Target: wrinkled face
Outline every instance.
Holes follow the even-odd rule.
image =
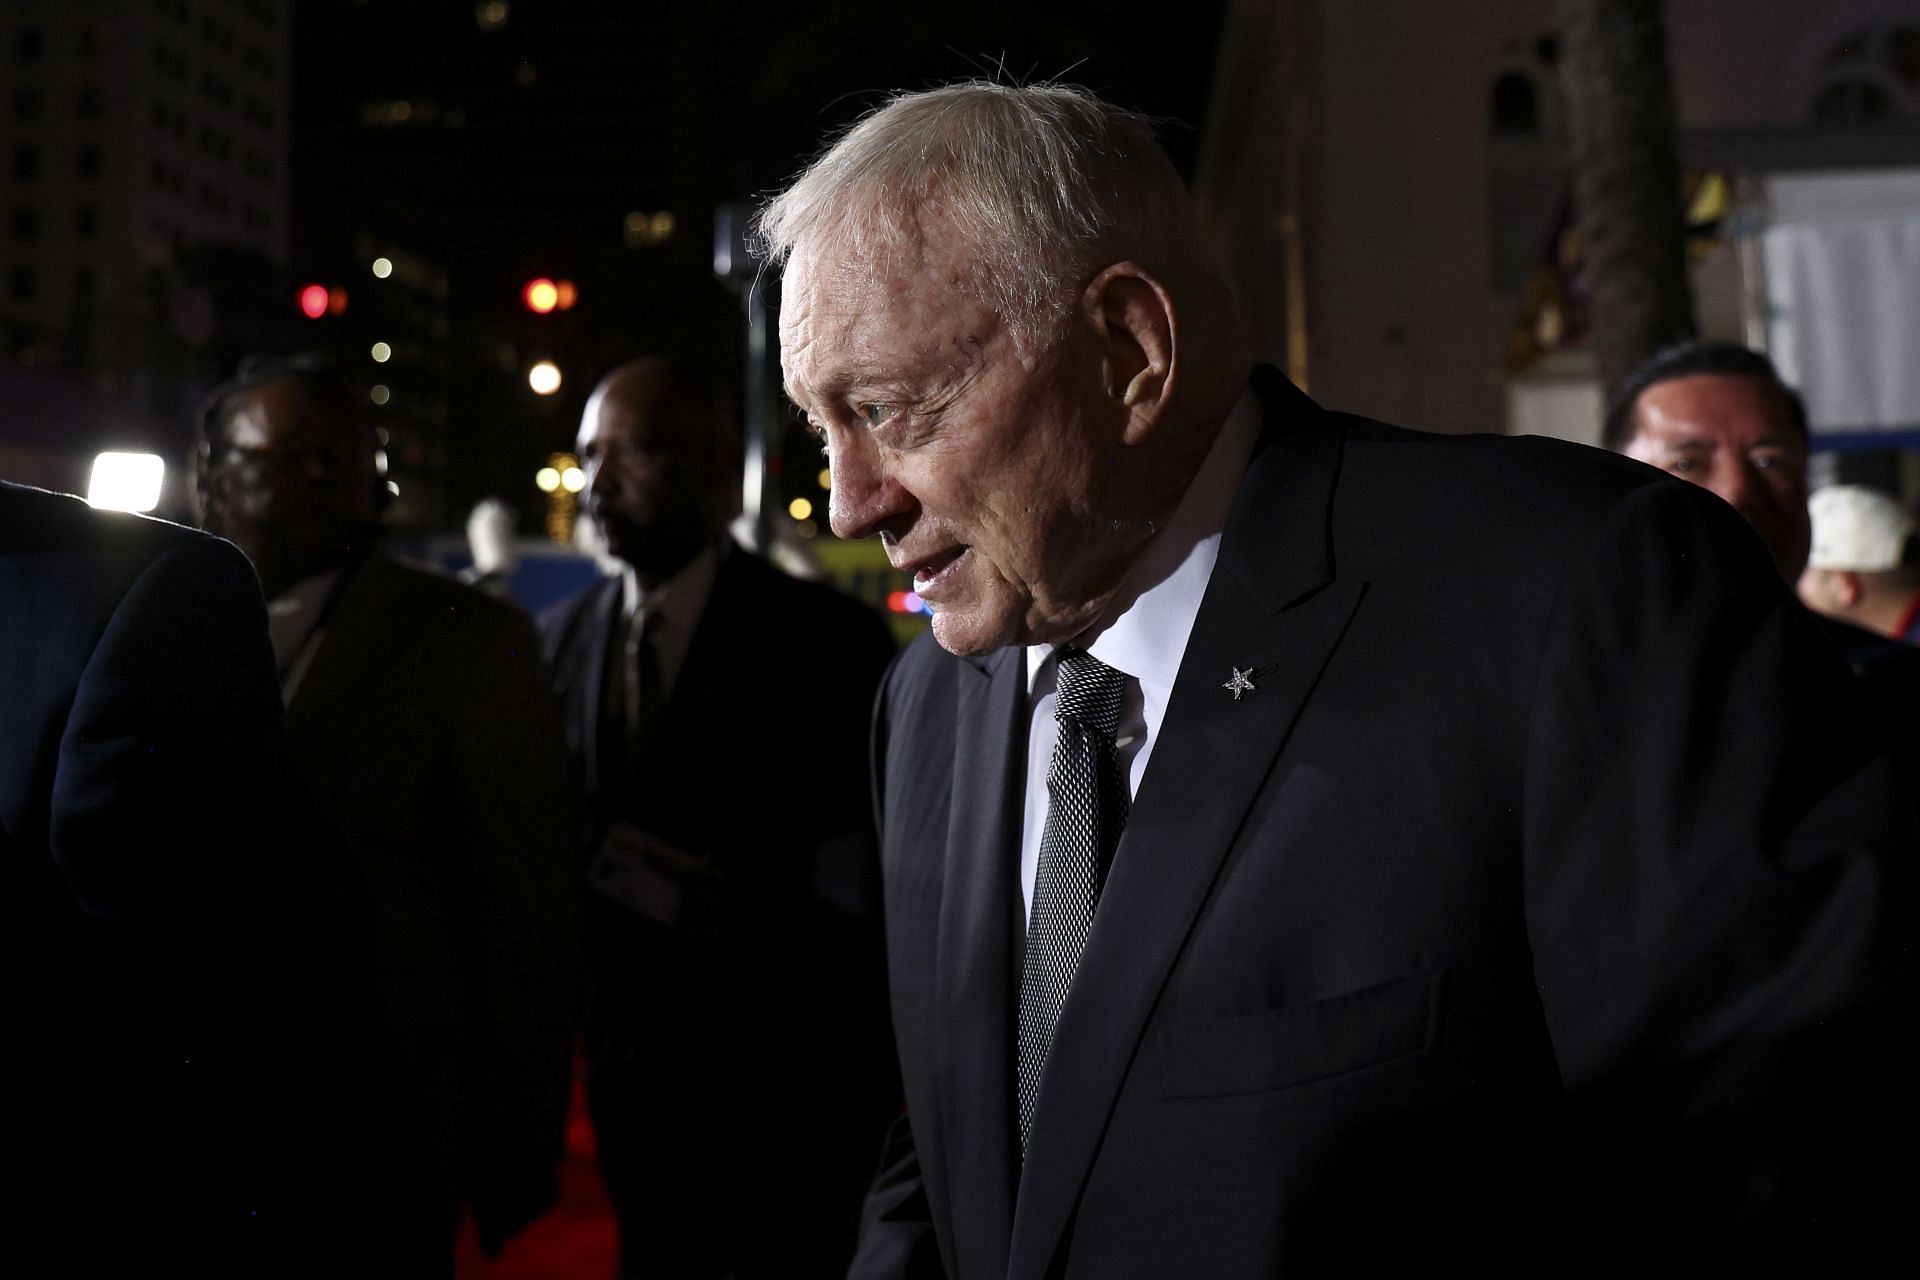
[[[1712,491],[1736,508],[1762,536],[1786,582],[1795,583],[1806,562],[1811,538],[1805,478],[1807,449],[1804,434],[1779,391],[1761,378],[1739,375],[1702,374],[1663,381],[1643,391],[1634,405],[1635,433],[1624,452]]]
[[[245,394],[234,406],[223,428],[209,445],[199,491],[205,528],[235,542],[255,564],[270,597],[302,576],[327,568],[344,556],[356,534],[374,519],[372,487],[375,481],[370,443],[354,425],[332,423],[310,397],[292,383],[273,383]]]
[[[802,242],[784,274],[780,348],[788,391],[824,444],[831,468],[831,525],[840,537],[880,536],[893,566],[912,573],[914,591],[932,608],[935,639],[952,653],[981,654],[1006,645],[1068,640],[1090,624],[1113,595],[1132,553],[1148,535],[1122,439],[1126,410],[1105,392],[1101,353],[1084,324],[1039,351],[1017,344],[1002,320],[960,285],[968,256],[951,230],[937,222],[925,227],[921,245],[878,262],[852,256],[837,245]]]
[[[732,513],[730,486],[737,487],[738,478],[726,464],[709,405],[662,382],[615,385],[597,392],[585,409],[577,446],[587,478],[586,505],[604,532],[610,553],[640,570],[645,577],[665,579],[718,536]]]

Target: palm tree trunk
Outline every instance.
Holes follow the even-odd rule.
[[[1662,346],[1692,336],[1695,329],[1685,256],[1685,225],[1662,0],[1554,0],[1560,35],[1575,195],[1586,278],[1592,301],[1591,341],[1603,387],[1609,388]]]

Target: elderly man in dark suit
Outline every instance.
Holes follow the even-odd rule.
[[[338,1163],[359,1106],[352,1008],[364,991],[340,934],[352,920],[352,880],[292,833],[274,834],[291,780],[259,589],[244,559],[227,543],[156,520],[91,510],[78,499],[0,483],[0,862],[5,862],[4,925],[4,1154],[8,1191],[0,1210],[0,1269],[9,1274],[125,1275],[170,1273],[183,1264],[207,1276],[372,1274],[364,1209]]]
[[[785,265],[780,341],[787,386],[831,456],[835,532],[879,536],[934,612],[932,639],[906,652],[883,687],[874,743],[894,1017],[908,1105],[869,1203],[855,1276],[1096,1277],[1575,1273],[1628,1261],[1775,1260],[1774,1246],[1884,1263],[1850,1219],[1891,1221],[1836,1175],[1874,1166],[1848,1111],[1877,1067],[1868,989],[1890,815],[1886,766],[1851,683],[1739,519],[1719,501],[1637,464],[1553,442],[1427,436],[1322,410],[1273,371],[1259,368],[1178,178],[1138,118],[1064,87],[973,84],[900,97],[851,130],[762,214],[765,244]]]
[[[449,1271],[461,1203],[471,1206],[483,1245],[492,1250],[551,1204],[562,1147],[574,998],[574,797],[567,778],[563,731],[529,618],[511,606],[435,574],[403,566],[378,548],[376,441],[355,397],[323,357],[253,360],[211,397],[202,415],[197,487],[207,529],[234,539],[259,571],[293,754],[315,809],[279,815],[280,826],[325,822],[358,860],[372,889],[377,960],[393,1064],[384,1144],[365,1152],[365,1176],[384,1184],[388,1201],[408,1206],[389,1255],[423,1275]]]
[[[719,388],[693,366],[650,357],[615,368],[591,395],[579,430],[589,510],[624,569],[541,619],[588,803],[588,1090],[609,1190],[619,1216],[623,1275],[793,1277],[842,1274],[852,1246],[860,1199],[899,1095],[890,1067],[879,955],[877,864],[861,759],[871,698],[894,647],[878,615],[825,586],[795,580],[729,542],[725,527],[739,508],[740,435]]]

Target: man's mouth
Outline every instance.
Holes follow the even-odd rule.
[[[966,546],[958,546],[943,551],[911,565],[914,591],[924,599],[953,576],[971,549]]]

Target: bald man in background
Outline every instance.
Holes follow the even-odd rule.
[[[809,1276],[843,1273],[882,1131],[898,1109],[879,960],[877,865],[863,761],[869,706],[894,646],[879,616],[831,589],[790,578],[728,540],[726,526],[740,509],[741,439],[722,390],[694,367],[651,357],[619,366],[596,387],[583,415],[578,449],[589,478],[585,505],[622,570],[541,618],[544,647],[566,710],[570,746],[585,794],[588,1090],[606,1178],[620,1223],[623,1276]]]

